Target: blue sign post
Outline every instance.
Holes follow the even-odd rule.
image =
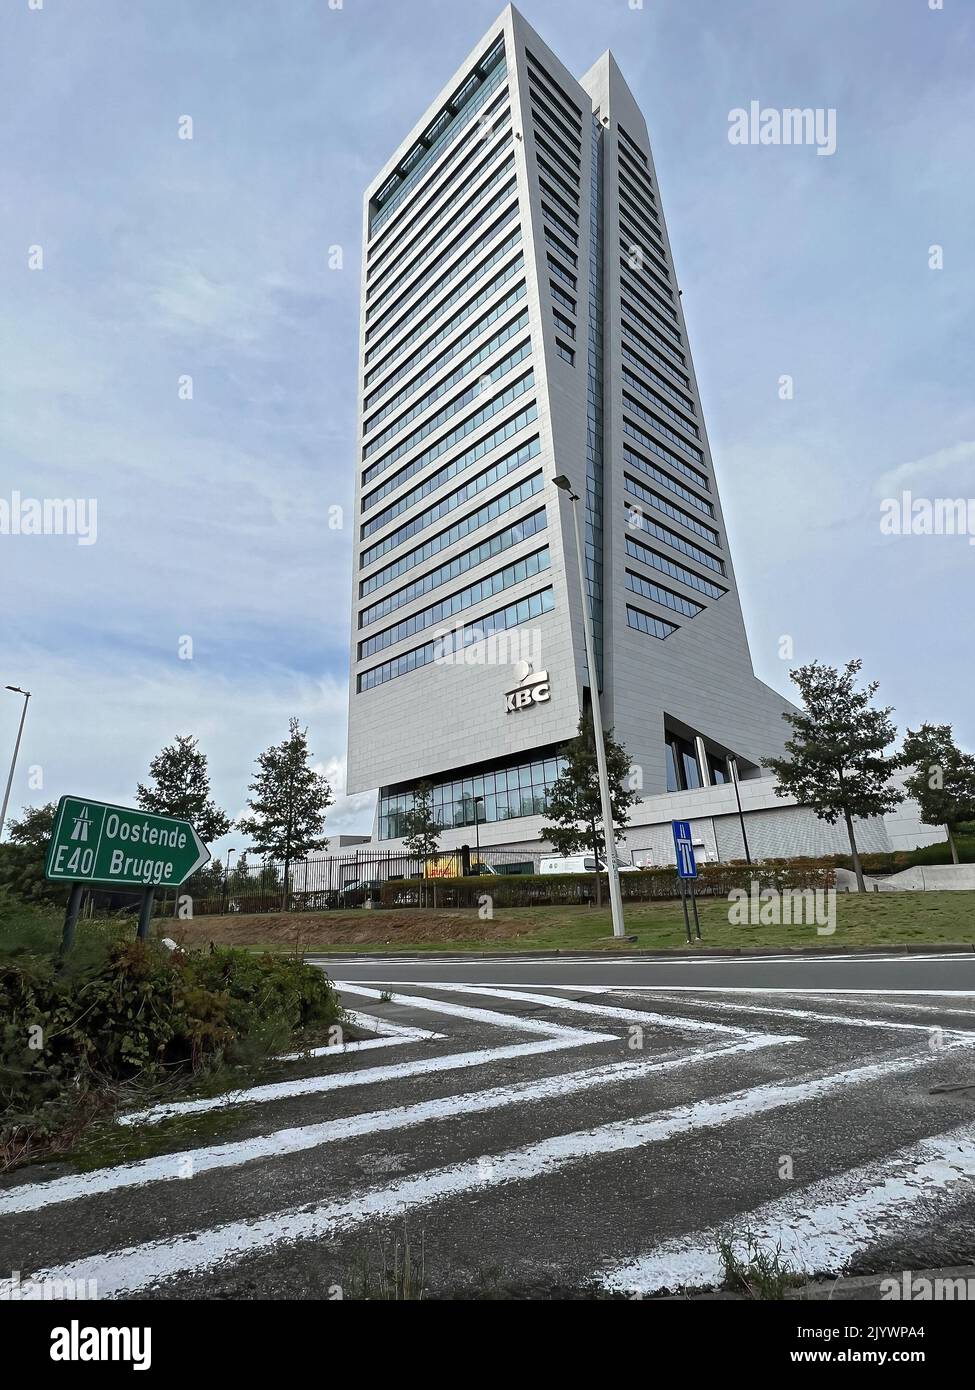
[[[686,881],[690,881],[690,895],[693,908],[697,939],[702,939],[694,889],[694,882],[698,876],[690,822],[685,820],[673,820],[672,827],[678,876],[681,884],[681,893],[687,939],[689,944],[692,940],[689,915],[688,914]]]

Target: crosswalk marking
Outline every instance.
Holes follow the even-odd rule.
[[[681,1287],[705,1287],[721,1282],[723,1269],[718,1247],[719,1239],[736,1237],[741,1246],[741,1232],[746,1229],[753,1244],[771,1254],[780,1251],[782,1262],[799,1274],[839,1274],[851,1258],[887,1237],[902,1236],[912,1223],[931,1218],[933,1205],[975,1178],[975,1126],[970,1125],[905,1148],[877,1164],[867,1165],[816,1183],[705,1232],[663,1243],[642,1257],[616,1266],[597,1276],[605,1289],[625,1293],[648,1294]]]
[[[435,1200],[550,1175],[573,1164],[644,1147],[695,1130],[716,1128],[731,1122],[753,1118],[784,1107],[825,1099],[847,1088],[917,1068],[932,1060],[931,1054],[897,1057],[795,1082],[767,1084],[634,1119],[562,1134],[500,1154],[429,1171],[385,1186],[362,1190],[343,1200],[286,1209],[256,1220],[234,1221],[182,1235],[86,1257],[66,1265],[41,1270],[23,1284],[23,1298],[32,1297],[32,1288],[46,1281],[96,1279],[100,1297],[130,1296],[177,1275],[192,1275],[232,1264],[249,1254],[270,1252],[283,1245],[305,1240],[331,1238],[374,1219],[402,1216],[405,1210],[427,1206]]]
[[[480,1074],[470,1090],[400,1103],[254,1135],[50,1180],[0,1186],[0,1216],[29,1215],[30,1238],[42,1251],[44,1230],[63,1232],[58,1207],[96,1196],[127,1191],[138,1219],[141,1203],[155,1230],[170,1193],[160,1184],[235,1169],[257,1216],[219,1221],[174,1235],[78,1256],[61,1234],[55,1249],[69,1253],[18,1286],[18,1297],[40,1296],[46,1281],[95,1279],[101,1297],[136,1295],[168,1280],[231,1269],[247,1255],[272,1255],[294,1243],[341,1237],[365,1225],[452,1200],[468,1206],[502,1184],[530,1184],[664,1142],[681,1145],[685,1136],[712,1130],[715,1154],[752,1142],[766,1115],[797,1106],[808,1111],[807,1127],[823,1122],[820,1109],[857,1086],[885,1085],[975,1046],[975,1029],[938,1027],[940,1047],[923,1045],[934,1024],[905,1020],[904,1011],[971,1017],[965,1009],[887,1001],[902,1017],[882,1016],[878,998],[850,999],[847,991],[773,991],[796,996],[779,1006],[760,1003],[767,991],[663,985],[572,985],[564,980],[520,986],[410,980],[390,989],[359,981],[335,982],[343,995],[390,1002],[412,1010],[409,1024],[352,1013],[349,1019],[377,1034],[358,1045],[410,1045],[413,1060],[288,1079],[196,1101],[176,1102],[120,1117],[127,1125],[225,1106],[292,1100],[357,1087],[385,1085],[562,1053],[570,1070],[482,1087]],[[793,1231],[796,1260],[811,1272],[837,1268],[852,1255],[971,1192],[975,1166],[975,1125],[970,1125],[813,1184],[739,1216],[738,1222],[773,1243]],[[509,1107],[532,1106],[609,1092],[601,1112],[627,1117],[586,1125],[587,1108],[557,1107],[533,1123],[541,1138],[510,1148],[503,1121],[491,1131],[490,1152],[471,1159],[469,1142],[455,1150],[459,1161],[349,1191],[358,1158],[333,1146],[426,1125],[453,1124],[453,1136],[464,1136],[464,1121]],[[591,1276],[607,1289],[650,1293],[682,1283],[712,1283],[721,1276],[716,1241],[726,1227],[706,1224],[671,1241],[641,1247],[630,1231],[606,1226],[605,1262]],[[317,1187],[328,1199],[273,1211],[258,1193],[282,1191],[275,1179],[275,1159],[313,1151]],[[816,1048],[822,1024],[874,1029],[891,1050],[825,1067]],[[526,1041],[449,1050],[450,1036],[421,1026],[425,1014],[530,1037]],[[598,1044],[623,1045],[636,1024],[648,1030],[656,1051],[581,1067],[573,1051]],[[667,1076],[690,1076],[697,1100],[657,1109],[675,1093],[651,1083]],[[704,1068],[720,1060],[723,1076],[738,1057],[733,1090],[707,1095],[719,1085]],[[355,1050],[349,1044],[286,1054],[284,1064]],[[232,1187],[204,1189],[207,1213],[211,1194],[225,1205]],[[765,1016],[798,1032],[772,1032],[762,1026]],[[526,1015],[490,1007],[493,1002],[535,1009]],[[298,1168],[278,1169],[291,1193]],[[84,1248],[97,1238],[81,1219]],[[872,1005],[870,1014],[850,1014],[860,1002]],[[754,1014],[755,1029],[737,1023]],[[193,1200],[176,1211],[200,1210]],[[744,1084],[750,1070],[759,1084]],[[727,1125],[739,1131],[723,1140]]]

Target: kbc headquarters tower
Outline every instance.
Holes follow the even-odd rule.
[[[559,771],[558,748],[575,734],[593,676],[600,681],[604,722],[624,742],[648,798],[726,783],[731,755],[744,778],[757,774],[761,758],[782,749],[786,702],[753,673],[646,124],[610,52],[576,80],[513,7],[507,7],[366,191],[365,202],[348,791],[380,790],[376,836],[394,843],[417,783],[430,782],[448,846],[470,840],[476,812],[482,844],[537,841],[547,789]],[[570,499],[552,480],[567,475],[584,509],[585,584],[594,626],[599,673],[588,672]]]

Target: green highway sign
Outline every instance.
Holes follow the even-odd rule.
[[[210,854],[189,821],[72,796],[63,796],[59,801],[45,867],[46,879],[59,882],[85,882],[126,887],[150,888],[180,885],[194,872],[210,860]]]

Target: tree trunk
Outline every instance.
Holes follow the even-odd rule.
[[[281,911],[288,911],[289,903],[289,879],[290,861],[285,859],[284,863],[282,900]]]
[[[957,866],[960,862],[956,843],[953,832],[953,828],[950,824],[946,826],[950,850],[953,864]]]
[[[844,813],[847,827],[852,857],[858,885],[858,892],[865,893],[866,891],[862,867],[855,836],[852,817],[847,809]]]

